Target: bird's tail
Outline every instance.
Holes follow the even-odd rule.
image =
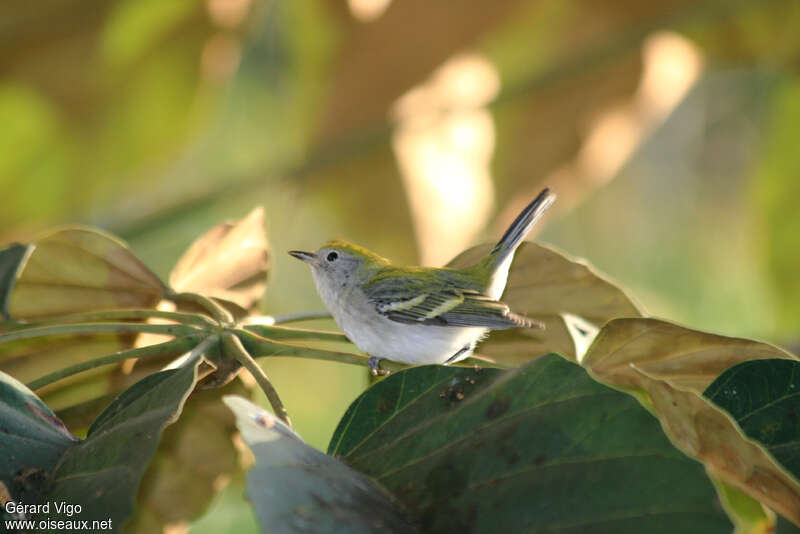
[[[495,271],[511,260],[516,249],[556,198],[555,194],[551,193],[549,188],[545,188],[516,218],[499,241],[492,250],[486,260]]]

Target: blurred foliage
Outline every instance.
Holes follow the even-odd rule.
[[[270,314],[322,308],[307,272],[282,253],[291,248],[310,248],[333,236],[359,242],[397,261],[416,262],[412,217],[392,144],[394,103],[452,56],[468,50],[484,55],[498,71],[501,91],[489,106],[494,123],[492,165],[494,209],[485,233],[474,242],[496,237],[520,204],[547,181],[562,198],[541,238],[591,262],[627,288],[648,313],[704,329],[788,344],[800,340],[800,245],[797,132],[799,125],[800,4],[793,0],[659,0],[655,2],[530,0],[395,1],[373,21],[358,20],[343,0],[294,2],[285,0],[88,0],[8,0],[0,5],[0,186],[7,200],[0,215],[0,244],[31,240],[42,229],[60,223],[92,223],[122,236],[163,279],[195,236],[223,219],[241,216],[263,203],[274,256],[272,282],[262,305]],[[645,130],[621,165],[604,176],[581,171],[580,157],[598,117],[635,97],[643,71],[643,46],[656,31],[670,31],[687,38],[703,60],[702,74],[672,110]],[[265,366],[282,393],[300,434],[318,449],[325,446],[339,417],[367,382],[360,368],[277,358]],[[330,321],[309,326],[332,328]]]

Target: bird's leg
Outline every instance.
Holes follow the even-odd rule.
[[[389,374],[389,371],[381,368],[380,363],[381,359],[374,356],[370,356],[368,360],[368,366],[370,371],[373,376],[384,376]]]

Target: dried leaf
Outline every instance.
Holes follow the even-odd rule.
[[[121,308],[153,308],[163,296],[164,285],[128,248],[125,244],[108,234],[94,230],[78,228],[72,228],[57,231],[35,242],[31,253],[21,271],[10,296],[9,311],[12,317],[18,319],[30,319],[76,312]]]
[[[727,367],[745,360],[774,358],[793,359],[792,355],[768,344],[698,332],[655,319],[617,319],[608,323],[601,331],[582,363],[600,380],[629,391],[646,393],[661,424],[676,446],[688,455],[704,462],[711,475],[763,503],[800,525],[800,484],[777,463],[762,446],[746,437],[733,419],[702,396],[704,389]]]
[[[224,300],[230,301],[243,308],[250,309],[259,301],[265,291],[269,267],[268,243],[264,227],[264,215],[263,208],[256,208],[247,217],[236,223],[230,222],[223,223],[212,228],[194,242],[177,263],[170,276],[170,286],[177,292],[194,292]]]
[[[693,391],[685,390],[668,380],[650,376],[633,366],[639,378],[639,387],[647,393],[666,433],[677,447],[690,456],[704,462],[710,475],[738,489],[760,501],[800,526],[800,482],[782,469],[760,444],[745,437],[733,418]]]
[[[746,360],[773,358],[797,359],[790,354],[770,344],[745,339],[733,338],[688,329],[665,321],[653,319],[615,319],[602,329],[582,363],[603,380],[624,387],[639,387],[639,374],[631,368],[631,364],[651,376],[667,379],[680,388],[700,394],[727,368]]]

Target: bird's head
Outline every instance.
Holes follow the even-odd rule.
[[[387,260],[368,250],[353,244],[341,241],[331,241],[315,252],[289,251],[290,255],[305,262],[311,267],[314,278],[320,288],[324,287],[330,291],[337,292],[347,288],[354,284],[362,281],[382,267],[389,264]]]

